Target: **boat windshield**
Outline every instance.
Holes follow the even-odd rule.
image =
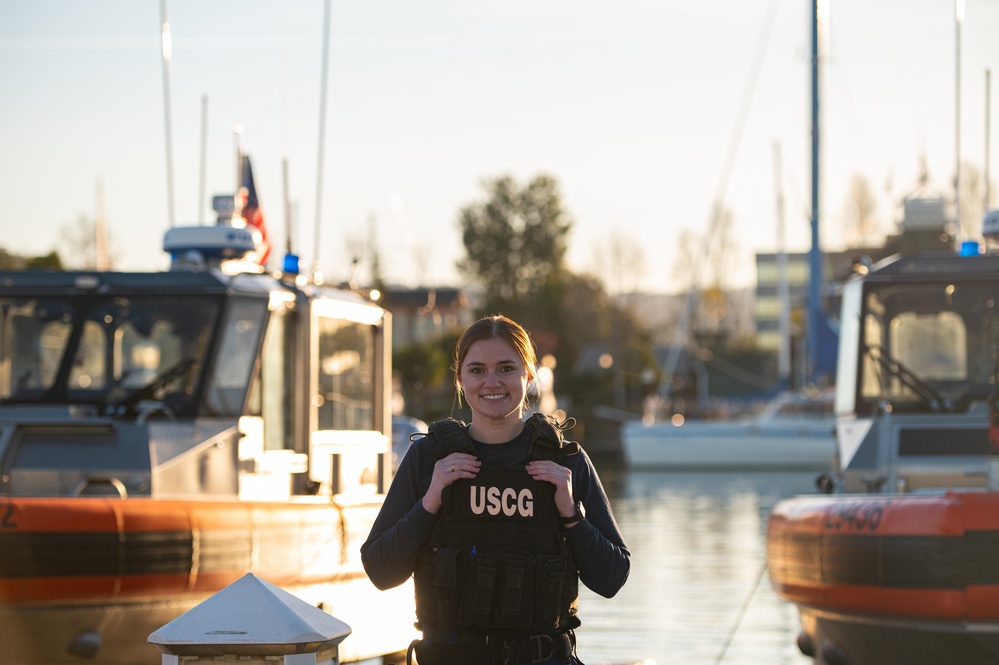
[[[895,411],[950,411],[966,409],[973,401],[989,399],[995,391],[996,353],[999,340],[999,288],[995,282],[972,282],[901,284],[871,284],[865,295],[862,319],[858,410],[871,412],[879,403],[887,402]]]
[[[195,415],[197,387],[223,304],[220,296],[196,295],[112,296],[84,295],[76,296],[0,297],[0,404],[91,404],[107,415],[132,414],[144,401],[162,404],[178,415]]]

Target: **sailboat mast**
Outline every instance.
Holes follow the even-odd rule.
[[[820,164],[819,67],[820,62],[819,43],[819,0],[813,0],[811,10],[811,167],[811,238],[812,242],[809,258],[810,278],[808,288],[808,333],[807,346],[810,363],[810,370],[808,374],[811,383],[818,383],[820,368],[820,351],[818,342],[822,323],[821,292],[822,276],[822,262],[819,232],[819,201],[820,185],[819,168]]]
[[[774,146],[775,160],[776,213],[778,250],[777,259],[777,291],[780,309],[779,314],[778,374],[781,388],[790,388],[791,378],[790,325],[790,302],[787,269],[788,262],[785,244],[784,198],[782,186],[781,146],[777,142]]]

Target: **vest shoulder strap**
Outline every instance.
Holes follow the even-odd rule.
[[[579,443],[565,439],[565,433],[575,425],[575,418],[570,418],[562,422],[549,415],[535,412],[527,421],[527,425],[531,432],[532,445],[530,452],[530,456],[535,459],[546,459],[560,462],[565,457],[578,454],[580,448]]]
[[[467,433],[467,428],[464,422],[450,417],[430,423],[428,434],[433,444],[433,452],[436,459],[441,459],[455,452],[465,452],[475,455],[474,447]]]
[[[570,418],[562,422],[547,414],[535,413],[525,422],[530,431],[532,442],[529,455],[532,459],[543,459],[559,461],[565,457],[578,454],[580,447],[577,442],[566,440],[564,433],[575,425],[575,419]],[[431,439],[435,459],[441,459],[455,452],[475,453],[474,447],[468,435],[466,423],[451,417],[435,421],[430,425],[428,435]]]

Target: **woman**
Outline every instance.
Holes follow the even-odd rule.
[[[480,319],[466,330],[455,348],[453,368],[459,397],[463,395],[473,415],[467,428],[452,420],[435,422],[428,435],[414,443],[403,459],[361,554],[368,576],[379,589],[393,588],[414,576],[418,624],[424,638],[413,643],[419,665],[551,663],[576,663],[575,644],[577,580],[604,597],[612,597],[625,584],[630,568],[630,557],[593,464],[575,443],[565,442],[551,419],[536,415],[524,423],[528,384],[535,378],[537,363],[532,340],[520,325],[502,315]]]

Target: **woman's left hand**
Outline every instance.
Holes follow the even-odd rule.
[[[553,461],[543,460],[535,460],[528,463],[525,468],[529,475],[535,480],[553,483],[556,488],[555,501],[558,512],[564,517],[572,517],[576,511],[572,490],[572,474],[570,469]]]

